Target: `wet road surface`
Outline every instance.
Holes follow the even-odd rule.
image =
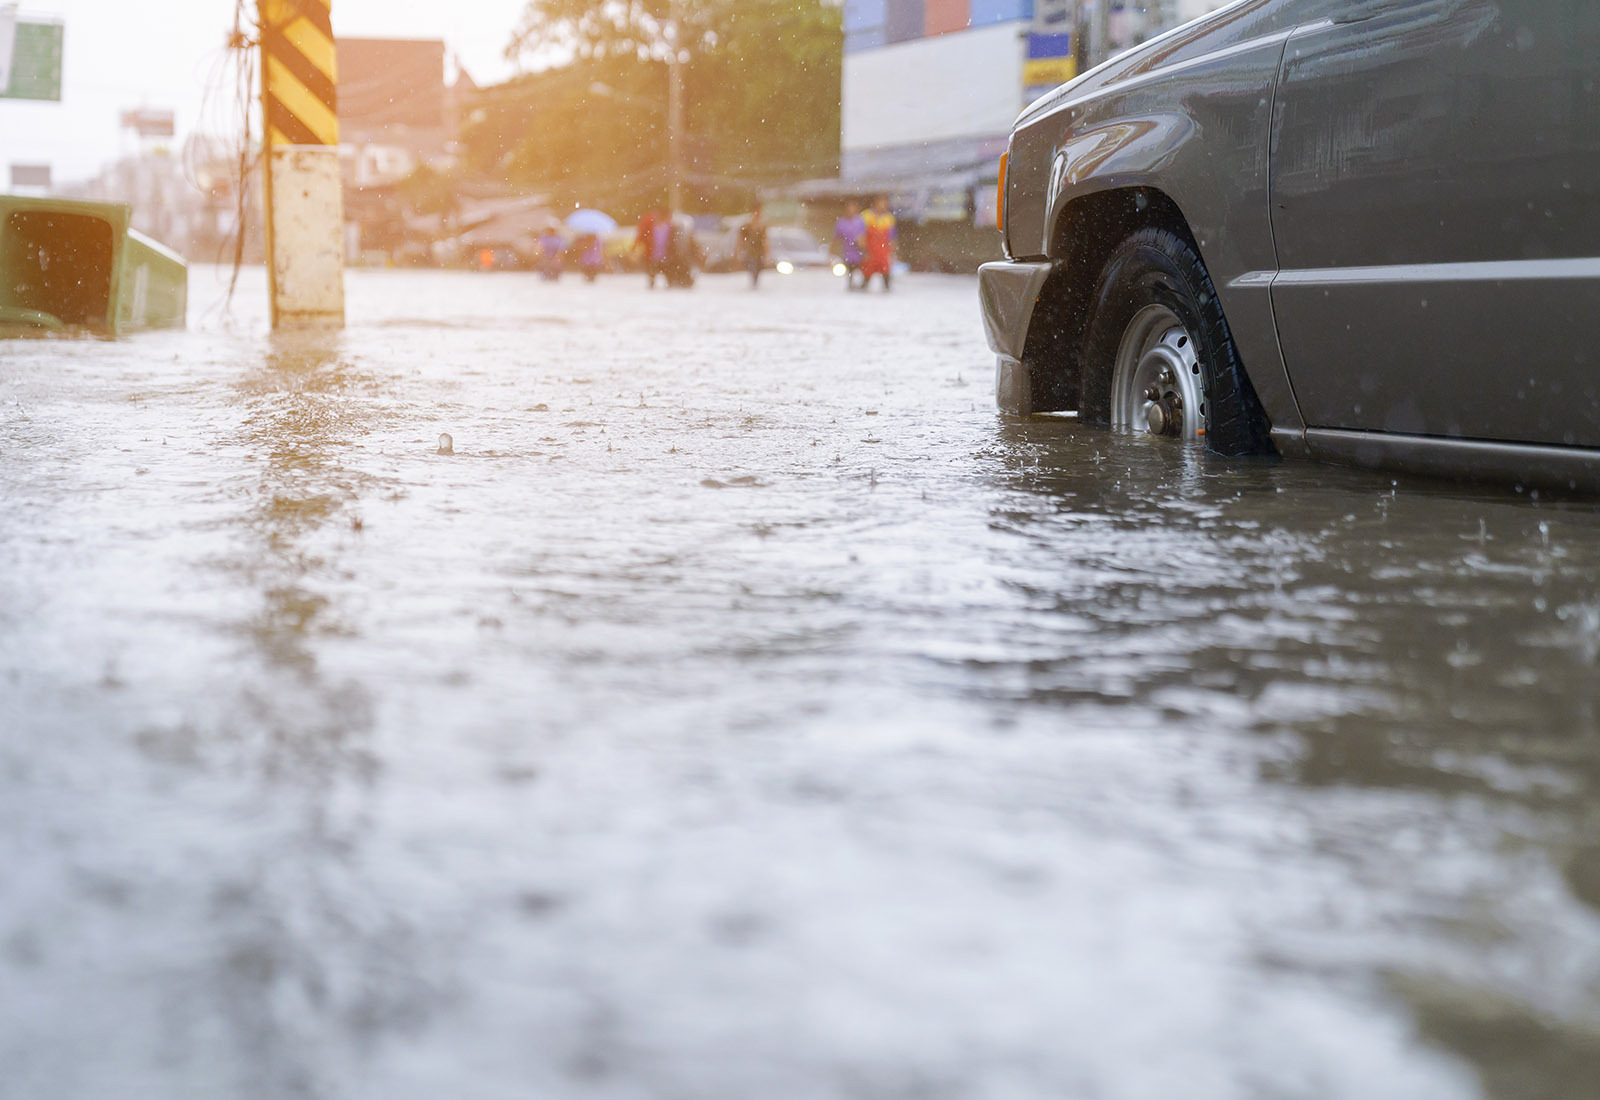
[[[1046,418],[1011,424],[995,417],[971,280],[913,276],[888,296],[847,295],[826,275],[649,293],[634,280],[548,286],[517,275],[352,272],[349,329],[334,338],[265,336],[259,273],[250,273],[230,315],[213,309],[218,275],[196,271],[191,330],[119,342],[0,342],[0,1097],[1155,1098],[1589,1098],[1600,1077],[1600,517],[1594,507],[1287,463],[1233,462]]]

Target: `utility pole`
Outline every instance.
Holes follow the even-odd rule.
[[[1110,30],[1111,18],[1111,0],[1097,0],[1096,55],[1092,62],[1097,65],[1109,59],[1111,52]]]
[[[681,211],[683,166],[682,159],[683,101],[680,29],[682,16],[682,0],[671,0],[669,20],[666,30],[669,50],[668,65],[668,197],[669,215],[675,215]]]
[[[1072,0],[1071,42],[1075,64],[1075,73],[1080,75],[1093,67],[1092,57],[1085,38],[1088,29],[1085,18],[1085,0]]]
[[[338,149],[335,48],[329,0],[258,0],[266,237],[271,322],[274,329],[296,327],[342,327],[344,322],[342,193]]]

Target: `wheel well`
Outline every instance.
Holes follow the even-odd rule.
[[[1057,218],[1048,253],[1057,265],[1041,291],[1024,350],[1024,363],[1030,376],[1033,410],[1041,412],[1079,408],[1081,369],[1080,353],[1088,321],[1087,307],[1104,266],[1114,248],[1135,230],[1150,227],[1167,229],[1195,245],[1193,236],[1178,206],[1164,193],[1153,188],[1139,187],[1096,192],[1070,201]]]

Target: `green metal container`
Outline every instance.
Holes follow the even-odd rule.
[[[186,322],[187,272],[183,258],[130,228],[131,207],[122,204],[0,195],[0,329],[61,331],[76,329],[103,335],[117,335],[146,328],[182,327]]]

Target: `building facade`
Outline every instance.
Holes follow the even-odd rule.
[[[1032,26],[1034,0],[845,0],[841,124],[841,177],[845,179],[902,178],[966,168],[997,157],[1004,147],[1004,137],[1024,102],[1023,69]]]

